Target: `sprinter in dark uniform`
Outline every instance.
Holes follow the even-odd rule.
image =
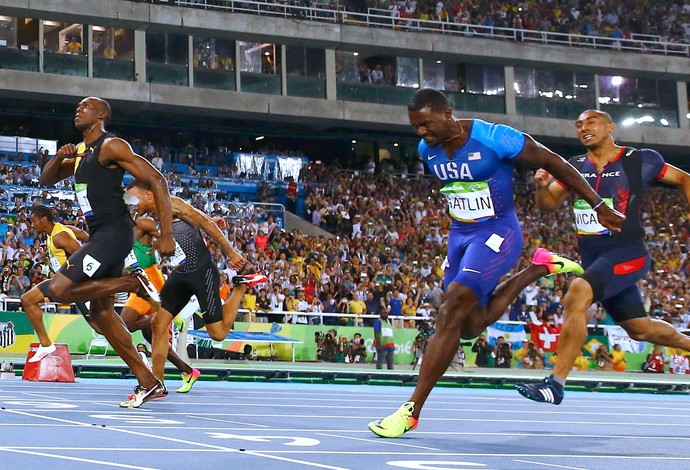
[[[526,397],[536,401],[560,404],[563,398],[563,386],[586,339],[586,311],[593,302],[600,302],[610,315],[633,339],[690,351],[690,338],[678,332],[668,323],[647,317],[637,284],[648,272],[652,261],[644,243],[644,233],[640,223],[640,216],[642,199],[649,185],[657,181],[679,187],[690,204],[690,174],[666,163],[660,154],[650,149],[635,149],[616,145],[613,139],[614,124],[609,113],[588,109],[581,114],[575,124],[579,139],[587,149],[587,154],[570,160],[601,198],[600,204],[605,204],[624,214],[626,219],[621,232],[612,234],[600,224],[595,209],[575,195],[573,204],[584,274],[573,282],[563,300],[565,320],[557,348],[558,357],[553,375],[536,384],[517,384],[518,391]],[[558,210],[570,191],[544,170],[538,170],[535,176],[537,205],[542,211]]]
[[[90,234],[90,241],[72,254],[50,282],[47,292],[52,300],[63,303],[90,301],[90,318],[97,324],[109,342],[130,368],[140,383],[132,400],[121,403],[121,407],[137,407],[163,391],[163,386],[141,360],[133,346],[130,334],[115,311],[113,293],[144,291],[154,304],[158,299],[155,291],[143,274],[122,277],[123,261],[134,244],[133,224],[123,199],[122,179],[126,171],[150,185],[161,224],[161,235],[153,244],[162,255],[170,255],[175,251],[172,237],[170,200],[166,180],[149,162],[134,153],[127,142],[104,130],[111,115],[111,108],[107,102],[99,98],[89,97],[79,102],[74,119],[75,127],[83,132],[83,144],[68,144],[61,147],[53,158],[43,168],[40,179],[41,184],[53,185],[62,180],[74,176],[77,200],[86,218]]]
[[[211,218],[177,197],[172,197],[172,212],[174,219],[172,226],[174,240],[178,243],[184,254],[184,262],[178,262],[161,290],[161,307],[152,320],[153,335],[152,350],[153,374],[162,382],[165,362],[168,349],[168,326],[173,319],[188,303],[193,295],[197,296],[209,336],[216,341],[223,341],[233,325],[244,293],[255,285],[267,282],[266,276],[259,274],[240,275],[233,278],[234,290],[223,306],[220,297],[220,278],[218,269],[212,259],[200,230],[207,233],[229,259],[229,265],[239,273],[245,267],[246,261],[241,254],[237,253]],[[157,218],[157,210],[151,190],[146,182],[135,180],[130,183],[127,190],[138,199],[137,213],[147,213]]]

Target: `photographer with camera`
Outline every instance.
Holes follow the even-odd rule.
[[[527,350],[525,355],[523,359],[523,368],[528,369],[544,369],[544,355],[543,351],[537,348],[532,340],[529,340],[527,344]]]
[[[351,349],[351,345],[347,338],[343,335],[341,335],[338,340],[337,352],[336,353],[336,362],[341,363],[346,363],[350,361]]]
[[[493,346],[490,345],[484,335],[480,335],[477,339],[473,345],[471,350],[476,353],[475,363],[477,367],[489,367],[489,358],[493,350]]]
[[[365,363],[367,354],[365,343],[360,333],[355,333],[353,339],[351,340],[350,355],[351,355],[350,360],[351,363]]]
[[[30,284],[28,277],[24,275],[24,269],[21,267],[16,267],[8,262],[4,267],[2,273],[2,283],[3,293],[9,297],[15,299],[19,299],[24,292],[29,288]],[[8,305],[8,309],[12,311],[17,310],[20,304],[13,303]]]
[[[495,363],[494,367],[499,368],[511,368],[511,360],[513,356],[510,344],[506,342],[504,336],[499,336],[497,339],[498,343],[495,349]]]
[[[314,333],[314,340],[317,346],[316,355],[316,360],[319,361],[321,360],[322,356],[323,349],[321,343],[323,338],[323,334],[322,333],[318,331]]]
[[[338,351],[338,345],[336,337],[336,331],[330,328],[324,336],[320,332],[315,333],[315,341],[317,344],[317,359],[326,362],[336,362]]]

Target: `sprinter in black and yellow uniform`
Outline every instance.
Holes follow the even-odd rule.
[[[90,236],[85,232],[75,227],[64,225],[54,221],[52,213],[48,207],[42,205],[32,207],[30,211],[31,226],[36,230],[48,234],[47,244],[50,267],[53,272],[58,272],[69,256],[81,247],[81,242],[87,242]],[[44,281],[28,291],[21,296],[22,307],[37,334],[40,344],[38,349],[28,362],[37,362],[54,352],[56,348],[48,335],[42,320],[42,311],[40,304],[50,299],[47,291],[48,281]],[[83,303],[77,303],[77,308],[94,329],[100,332],[89,316],[88,307]]]
[[[162,383],[156,379],[135,350],[129,333],[114,309],[114,294],[121,292],[135,292],[143,288],[154,304],[159,300],[158,294],[142,272],[122,277],[123,261],[134,244],[133,223],[124,200],[123,179],[125,171],[151,186],[160,222],[160,236],[153,242],[157,250],[163,256],[173,255],[174,251],[170,197],[165,178],[144,158],[134,153],[128,143],[105,130],[105,126],[111,116],[110,104],[100,98],[89,97],[82,100],[77,107],[74,120],[75,127],[82,132],[83,145],[66,144],[60,147],[56,154],[43,168],[40,178],[40,184],[51,186],[66,178],[74,177],[77,200],[88,224],[90,240],[70,257],[50,281],[48,289],[51,299],[63,303],[90,301],[90,317],[99,327],[108,341],[136,376],[139,385],[133,399],[120,403],[122,407],[138,407],[164,390]]]

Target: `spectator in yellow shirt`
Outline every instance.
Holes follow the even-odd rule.
[[[250,311],[244,314],[244,320],[248,322],[252,322],[254,321],[257,308],[256,300],[257,298],[254,290],[250,289],[244,294],[243,298],[242,307]]]
[[[81,43],[79,43],[75,37],[72,37],[68,43],[67,42],[66,49],[67,53],[72,54],[78,54],[82,51],[82,47]]]
[[[619,344],[615,344],[611,355],[612,359],[613,367],[614,371],[625,372],[627,364],[625,357],[625,353]]]
[[[589,368],[589,359],[582,354],[581,354],[575,359],[574,368],[577,370],[588,370]]]
[[[352,314],[359,315],[366,314],[366,304],[356,296],[353,296],[351,300],[348,303],[348,312]],[[356,317],[354,320],[354,325],[359,327],[363,326],[363,319],[360,317]],[[350,317],[349,320],[353,320]]]

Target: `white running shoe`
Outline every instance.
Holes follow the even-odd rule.
[[[141,289],[135,294],[148,301],[153,311],[157,311],[160,307],[161,300],[159,294],[143,269],[137,268],[131,272],[138,280],[141,285]]]
[[[53,343],[50,346],[44,347],[40,345],[33,356],[27,362],[33,363],[41,361],[45,357],[51,354],[56,351],[56,347]]]

